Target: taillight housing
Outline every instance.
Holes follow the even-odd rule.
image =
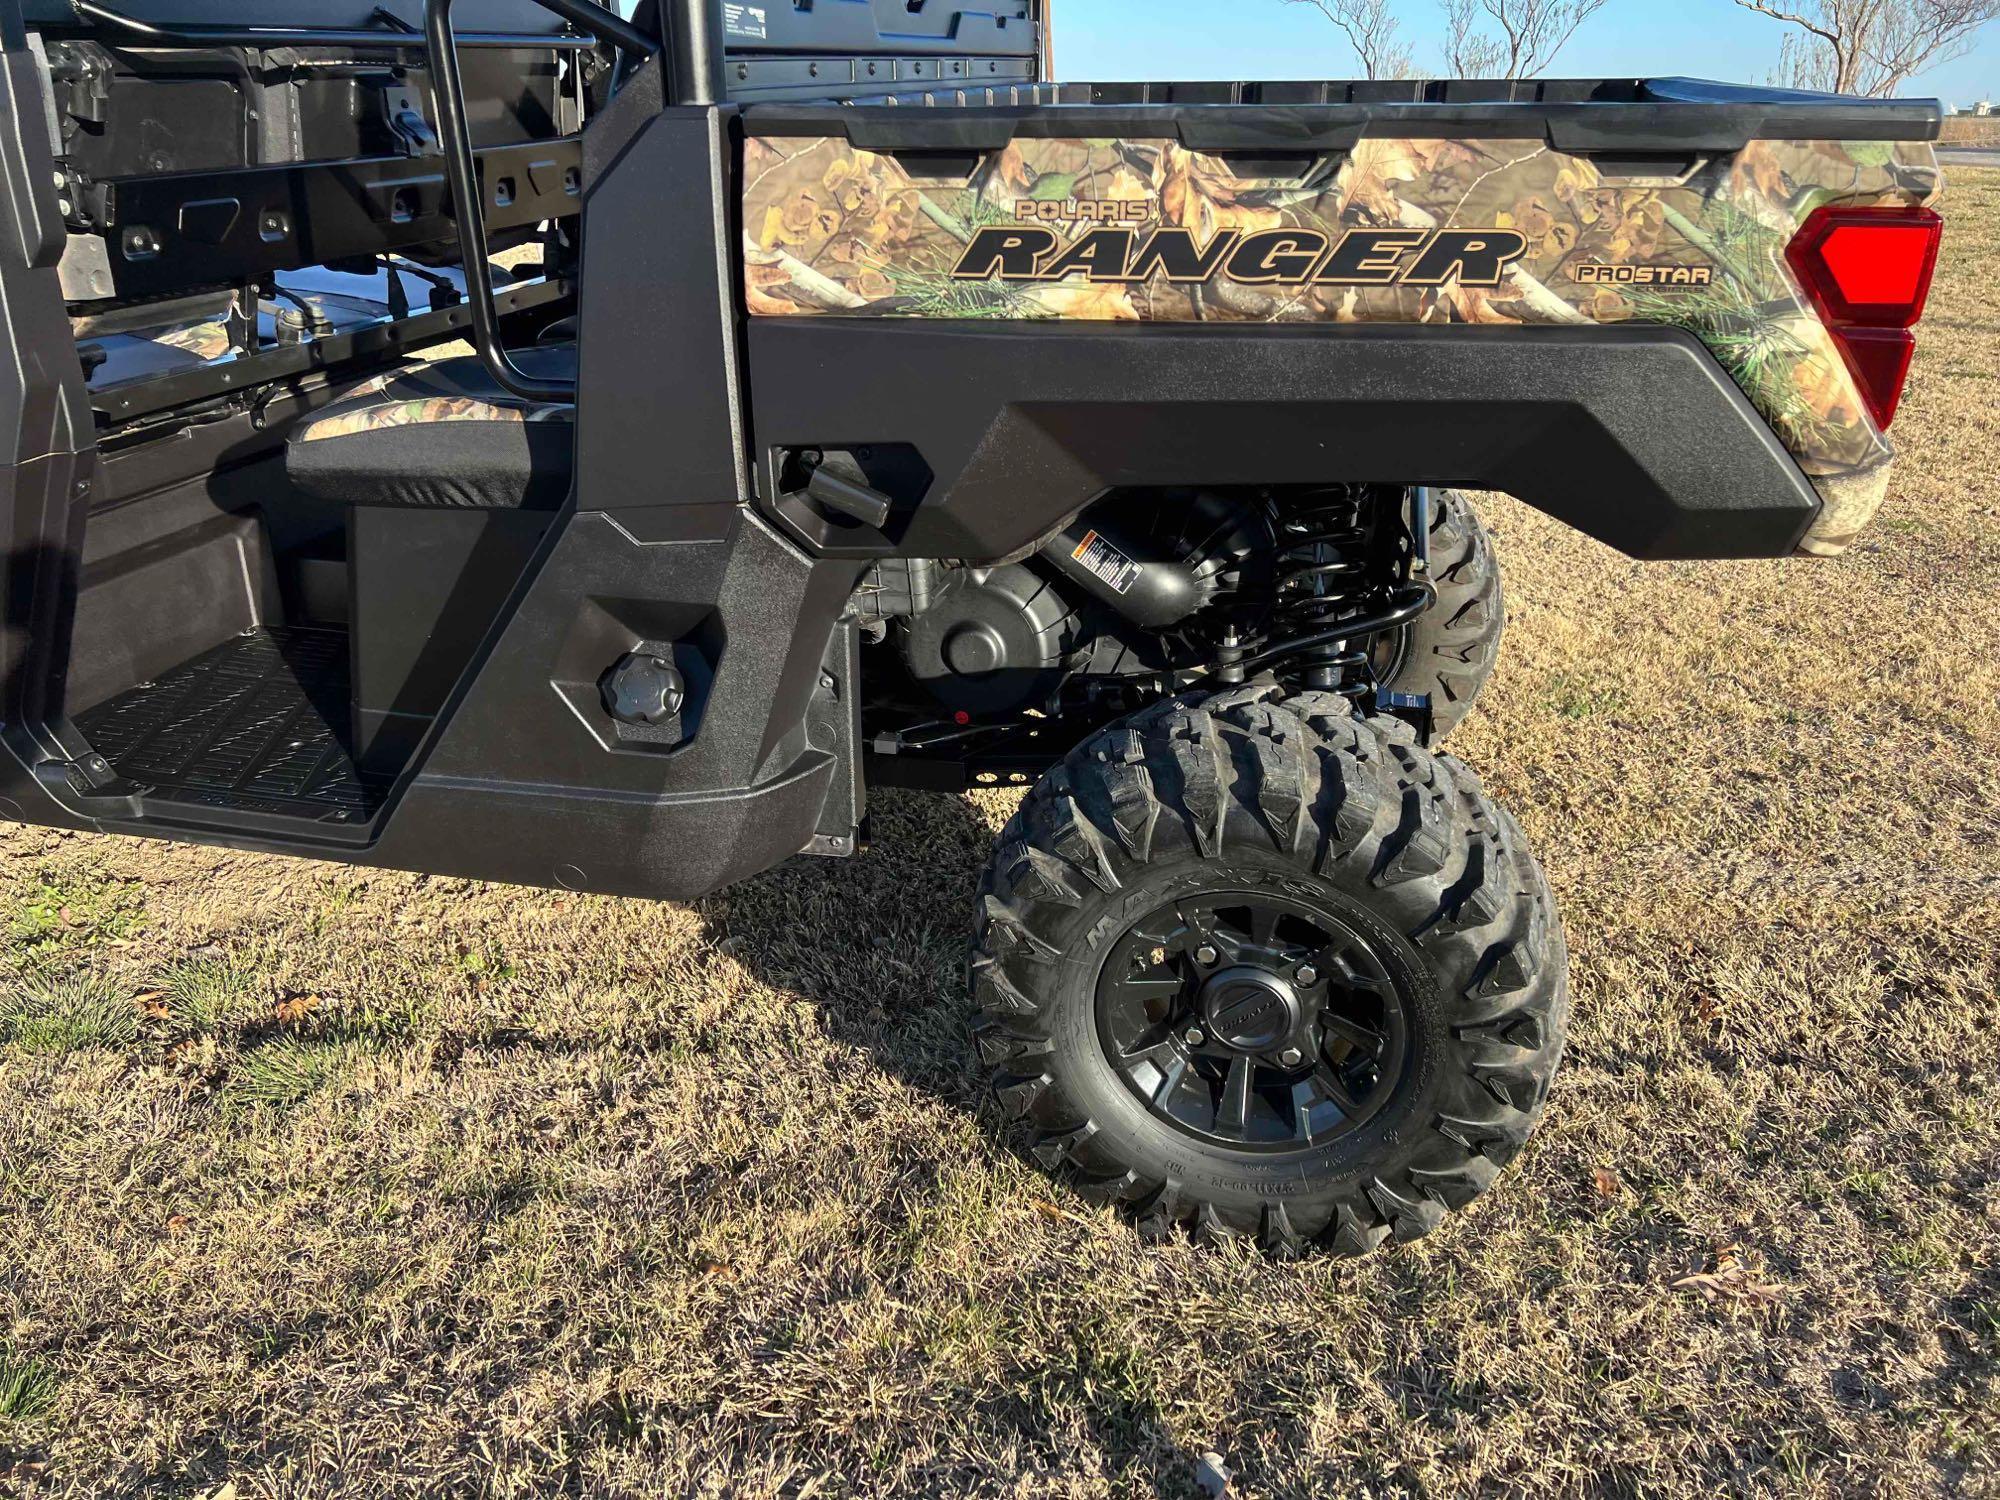
[[[1885,430],[1894,422],[1916,345],[1912,332],[1927,303],[1941,244],[1943,219],[1926,207],[1828,207],[1815,211],[1788,248],[1787,260],[1814,308],[1829,329],[1878,426]]]

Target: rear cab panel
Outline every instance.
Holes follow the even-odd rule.
[[[1764,93],[1675,81],[1502,86],[1422,84],[1385,103],[1383,85],[1064,85],[1054,105],[986,105],[974,94],[961,109],[755,107],[745,115],[745,298],[752,318],[864,318],[1576,328],[1646,326],[1686,330],[1740,387],[1811,481],[1822,506],[1800,548],[1824,556],[1842,551],[1873,515],[1887,488],[1893,451],[1838,347],[1787,263],[1786,251],[1815,212],[1827,208],[1921,208],[1937,199],[1936,105]]]

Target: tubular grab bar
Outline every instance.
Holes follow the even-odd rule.
[[[466,284],[473,344],[484,366],[503,390],[528,400],[574,400],[575,384],[532,376],[519,368],[501,343],[490,267],[486,254],[484,199],[467,120],[457,47],[451,24],[453,0],[426,0],[425,35],[438,114],[438,133],[444,153]],[[661,50],[659,41],[591,0],[537,0],[541,5],[621,50],[648,57]]]

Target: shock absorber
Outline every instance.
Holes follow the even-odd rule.
[[[1260,649],[1228,665],[1229,675],[1239,681],[1258,670],[1279,666],[1309,689],[1339,693],[1359,702],[1375,688],[1366,645],[1371,637],[1409,624],[1432,605],[1436,594],[1427,582],[1406,581],[1411,552],[1404,544],[1403,491],[1367,485],[1343,485],[1276,497],[1274,520],[1278,539],[1272,605]]]
[[[1370,528],[1363,514],[1363,492],[1356,486],[1316,492],[1278,519],[1280,546],[1275,583],[1276,616],[1272,631],[1277,642],[1315,640],[1320,643],[1302,647],[1291,660],[1308,688],[1354,694],[1366,691],[1366,654],[1349,638],[1328,637],[1343,614],[1352,614],[1365,590],[1370,567]]]

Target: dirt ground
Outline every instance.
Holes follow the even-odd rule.
[[[875,851],[853,864],[799,863],[692,908],[566,896],[111,839],[5,830],[0,878],[0,1493],[374,1495],[1193,1495],[1202,1454],[1219,1454],[1242,1495],[2000,1495],[2000,351],[2000,172],[1955,177],[1948,258],[1898,437],[1909,454],[1881,525],[1842,563],[1636,566],[1507,501],[1490,505],[1512,591],[1511,643],[1490,698],[1454,743],[1524,820],[1562,899],[1575,954],[1576,1026],[1544,1133],[1488,1199],[1426,1242],[1360,1262],[1281,1265],[1178,1243],[1156,1248],[1043,1178],[1013,1151],[969,1070],[961,960],[973,883],[1008,799],[880,799]]]

